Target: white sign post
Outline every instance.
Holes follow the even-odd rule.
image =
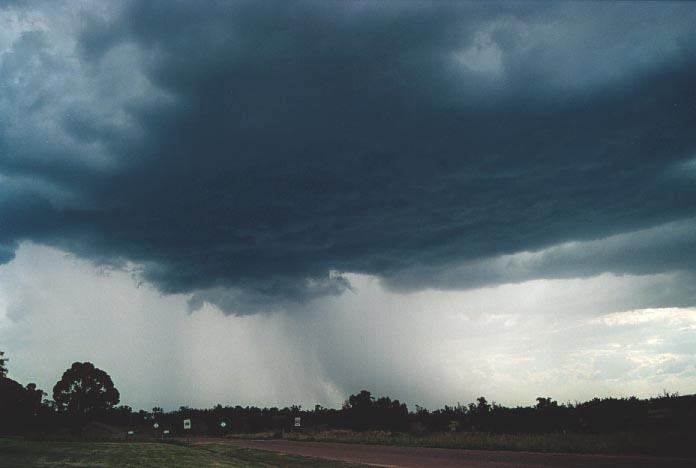
[[[183,422],[183,427],[187,434],[187,444],[189,443],[189,439],[188,436],[189,432],[191,429],[191,420],[189,419],[184,419]]]
[[[294,426],[297,427],[301,427],[301,418],[299,417],[295,417],[294,420]]]
[[[226,426],[226,422],[222,421],[220,424],[221,429],[222,428],[225,428]]]
[[[159,425],[156,421],[153,425],[154,429],[156,429],[160,426]]]

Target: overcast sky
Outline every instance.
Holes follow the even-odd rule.
[[[136,407],[229,404],[338,406],[349,394],[364,389],[430,407],[469,401],[480,395],[505,404],[531,404],[538,395],[571,402],[598,396],[655,395],[663,391],[696,392],[696,85],[696,5],[688,2],[316,2],[312,1],[0,1],[0,347],[9,357],[10,376],[25,384],[32,380],[48,391],[73,361],[89,360],[112,375],[124,403]]]

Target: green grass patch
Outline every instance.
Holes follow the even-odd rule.
[[[286,455],[270,452],[237,448],[229,445],[211,444],[188,446],[179,444],[148,442],[129,442],[45,441],[10,438],[0,438],[0,467],[111,467],[156,468],[185,467],[189,468],[210,467],[310,467],[328,466],[326,460]],[[337,462],[328,462],[332,466],[348,467],[352,465]]]

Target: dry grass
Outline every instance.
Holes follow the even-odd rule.
[[[478,433],[438,433],[423,435],[377,431],[354,432],[347,430],[326,430],[316,432],[286,433],[285,438],[290,440],[372,444],[406,446],[488,450],[504,450],[563,453],[638,454],[669,456],[696,456],[696,436],[692,434],[650,434],[628,433],[596,434],[500,434]],[[246,434],[243,438],[273,438],[273,433]]]
[[[245,449],[219,444],[208,444],[197,446],[167,443],[129,442],[62,441],[30,440],[14,438],[0,438],[0,468],[61,467],[126,467],[130,468],[223,467],[313,467],[326,466],[326,460],[286,455],[263,451]],[[352,466],[339,462],[331,462],[332,466]]]

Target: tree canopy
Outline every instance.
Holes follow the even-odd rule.
[[[7,373],[7,369],[6,364],[7,360],[4,356],[5,353],[2,351],[0,351],[0,378],[5,377]]]
[[[61,379],[53,388],[53,398],[58,408],[76,416],[84,416],[97,414],[110,409],[120,402],[120,396],[118,391],[114,386],[112,379],[106,372],[96,367],[91,362],[74,362],[70,368],[65,371]]]

